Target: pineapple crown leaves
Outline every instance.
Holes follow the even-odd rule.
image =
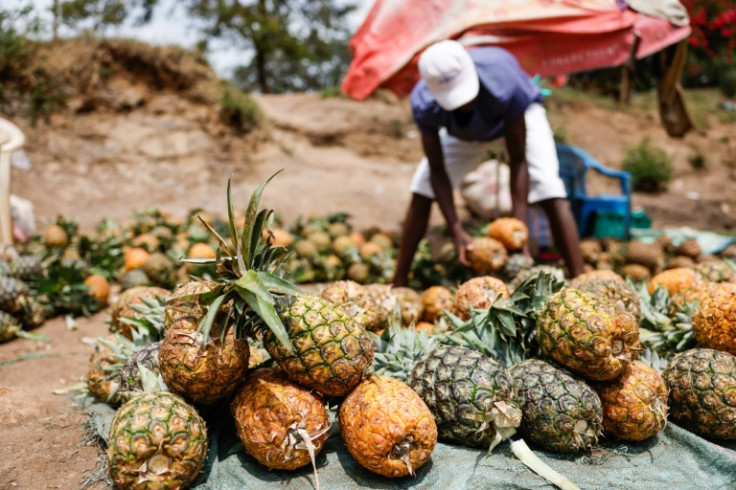
[[[374,344],[374,366],[376,374],[389,376],[406,382],[416,362],[425,355],[432,351],[440,345],[439,338],[424,331],[419,331],[412,327],[403,327],[398,321],[390,323],[380,336],[372,333]]]
[[[265,328],[270,329],[278,340],[291,352],[292,347],[285,327],[278,313],[278,298],[303,293],[300,289],[282,277],[281,265],[290,252],[283,247],[273,247],[263,239],[263,230],[273,211],[266,209],[258,211],[261,196],[266,185],[281,171],[278,171],[262,183],[251,196],[245,215],[244,228],[239,236],[236,228],[231,193],[231,179],[228,179],[227,196],[230,243],[205,221],[201,220],[203,224],[217,240],[219,246],[216,259],[186,259],[185,262],[216,264],[219,278],[218,285],[213,291],[202,296],[206,303],[211,300],[207,313],[200,323],[199,329],[207,339],[222,305],[231,304],[226,316],[222,335],[231,324],[235,324],[235,336],[241,338]]]
[[[635,285],[636,291],[641,303],[640,340],[643,347],[654,350],[661,355],[666,355],[670,352],[679,352],[695,346],[691,322],[697,307],[697,302],[690,302],[676,309],[674,316],[669,315],[672,308],[672,303],[667,289],[657,286],[654,293],[650,295],[645,284]]]
[[[60,313],[65,312],[87,316],[98,309],[98,303],[95,297],[90,294],[90,287],[83,283],[87,276],[82,263],[76,260],[68,261],[53,259],[47,265],[48,273],[40,278],[33,286],[36,295],[43,298],[45,303],[50,304],[55,312]]]
[[[127,317],[121,318],[121,321],[131,326],[131,332],[135,345],[142,345],[160,340],[163,336],[165,328],[165,306],[167,299],[161,295],[155,295],[155,298],[140,297],[141,304],[134,304],[130,307],[142,316],[139,318],[131,318]]]
[[[498,360],[507,366],[538,354],[538,348],[535,336],[536,319],[549,300],[550,296],[564,287],[564,282],[547,273],[532,276],[519,285],[508,298],[497,297],[488,309],[470,309],[470,318],[465,322],[448,311],[443,312],[449,321],[450,332],[441,337],[443,343],[468,347]]]

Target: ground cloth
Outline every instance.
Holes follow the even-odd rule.
[[[558,455],[535,449],[536,454],[551,467],[566,476],[583,489],[643,489],[736,490],[736,443],[729,443],[724,447],[713,444],[673,424],[668,424],[667,428],[652,440],[636,444],[626,444],[604,441],[599,449],[589,455],[576,457]],[[507,443],[503,443],[488,456],[485,451],[438,443],[429,462],[419,469],[416,476],[393,480],[380,477],[359,466],[346,449],[335,423],[332,433],[317,460],[321,488],[325,490],[363,488],[387,489],[408,488],[446,490],[453,489],[544,489],[555,488],[521,464],[512,454]],[[200,490],[222,490],[237,489],[262,490],[278,488],[287,489],[308,489],[315,487],[311,466],[293,472],[269,471],[244,452],[237,438],[229,416],[221,416],[224,410],[216,409],[207,419],[210,435],[210,449],[206,468],[193,488]],[[104,404],[93,404],[88,409],[99,434],[107,434],[114,410]]]

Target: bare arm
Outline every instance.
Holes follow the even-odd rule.
[[[435,196],[448,227],[454,238],[459,260],[465,266],[469,265],[466,255],[466,250],[471,242],[471,238],[463,228],[457,217],[451,184],[444,165],[444,157],[440,141],[439,134],[422,134],[422,144],[430,166],[430,179]]]
[[[526,129],[524,115],[522,115],[507,125],[505,137],[507,150],[509,155],[510,175],[510,186],[513,216],[525,223],[527,219],[529,186],[529,176],[528,163],[526,157]],[[529,255],[527,246],[523,251],[525,254]]]

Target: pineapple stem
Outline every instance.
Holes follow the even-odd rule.
[[[296,449],[305,449],[309,453],[315,477],[315,486],[316,490],[321,490],[317,471],[316,462],[315,446],[312,441],[318,438],[324,434],[330,429],[329,425],[314,434],[310,435],[305,429],[298,427],[296,421],[290,428],[288,432],[288,436],[285,442]]]
[[[580,490],[580,488],[567,478],[552,469],[532,452],[523,439],[519,439],[511,442],[511,449],[514,455],[525,465],[540,476],[556,486],[562,490]]]
[[[415,476],[415,473],[411,465],[410,452],[415,439],[410,435],[399,443],[393,446],[389,456],[394,459],[398,459],[405,464],[410,475]]]

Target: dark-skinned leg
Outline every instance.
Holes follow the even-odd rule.
[[[583,273],[583,266],[584,266],[577,227],[574,218],[568,199],[555,198],[542,201],[538,203],[543,209],[549,220],[555,244],[560,251],[568,268],[571,277],[575,277]]]
[[[420,241],[424,236],[426,232],[433,200],[419,194],[413,193],[412,198],[405,219],[402,230],[402,234],[396,266],[396,271],[393,281],[393,285],[397,287],[402,287],[407,286],[408,276],[414,256]]]

